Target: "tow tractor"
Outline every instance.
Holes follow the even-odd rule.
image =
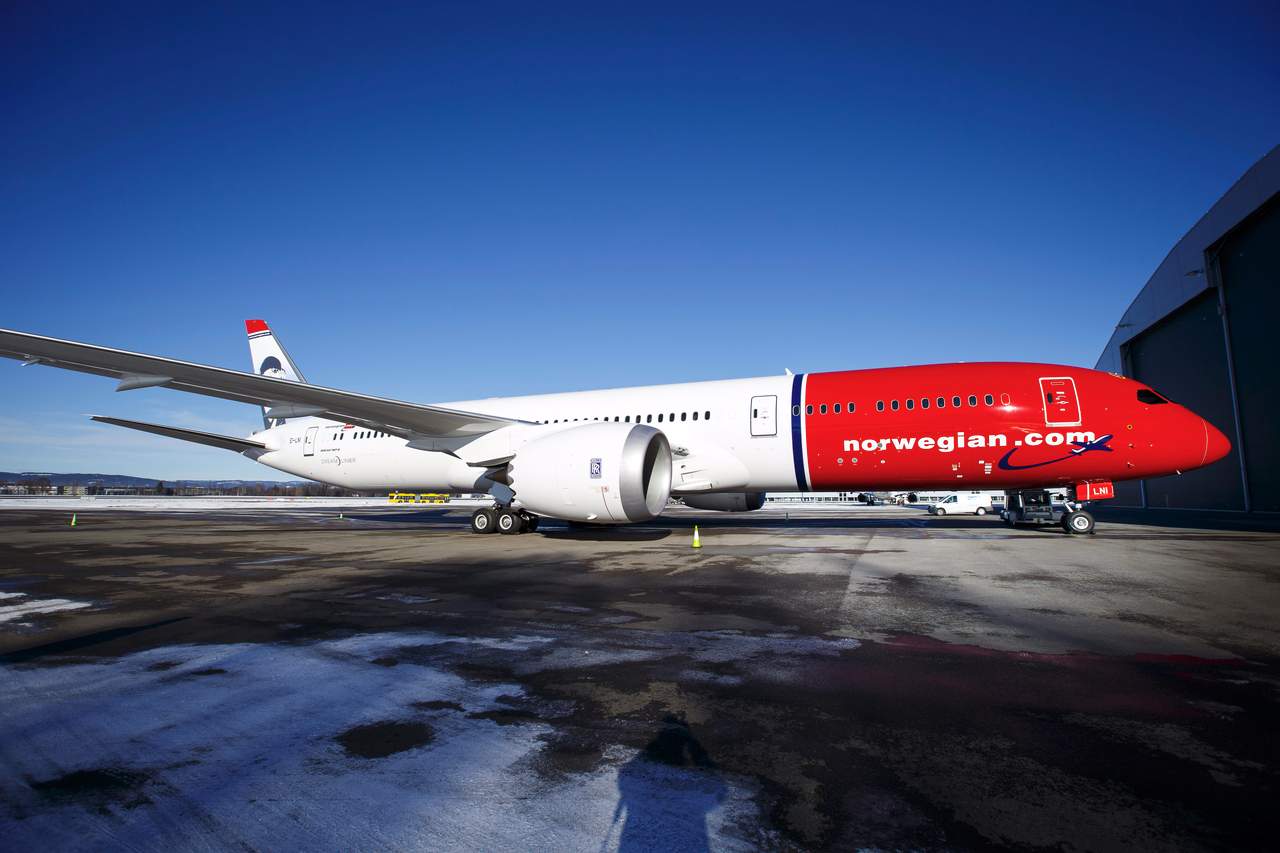
[[[1000,517],[1011,527],[1026,524],[1058,524],[1069,534],[1090,534],[1094,532],[1095,520],[1083,507],[1092,501],[1114,498],[1114,486],[1109,482],[1077,483],[1074,500],[1054,501],[1055,495],[1046,489],[1007,491],[1005,508]]]

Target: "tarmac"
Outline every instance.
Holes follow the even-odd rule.
[[[1007,528],[993,516],[933,518],[916,508],[784,506],[736,515],[674,510],[647,526],[579,530],[546,521],[536,534],[476,536],[465,529],[470,508],[312,502],[179,504],[156,499],[149,507],[77,507],[75,528],[67,504],[0,504],[0,849],[390,849],[651,850],[1054,849],[1235,850],[1273,847],[1280,752],[1280,529],[1247,517],[1101,512],[1096,536]],[[704,547],[689,547],[695,522]]]

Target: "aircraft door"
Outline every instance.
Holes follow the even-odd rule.
[[[319,428],[318,425],[308,428],[305,435],[303,450],[303,456],[313,456],[315,451],[315,444]]]
[[[1039,381],[1045,415],[1046,426],[1079,426],[1082,421],[1081,408],[1074,380],[1070,377],[1041,377]]]
[[[774,394],[765,396],[756,396],[751,398],[750,434],[754,436],[773,436],[777,434],[776,419],[777,398]]]

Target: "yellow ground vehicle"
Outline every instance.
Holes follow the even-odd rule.
[[[399,492],[391,492],[388,496],[390,503],[411,503],[434,504],[445,504],[449,502],[451,497],[450,495],[441,493],[421,493]]]

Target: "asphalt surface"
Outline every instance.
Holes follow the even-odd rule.
[[[74,529],[62,512],[0,511],[0,849],[538,849],[553,850],[778,849],[1263,849],[1275,845],[1280,708],[1280,531],[1253,521],[1121,515],[1085,538],[1048,530],[1009,530],[994,518],[935,518],[903,508],[774,509],[738,516],[677,511],[646,527],[580,531],[546,523],[537,534],[477,536],[465,531],[465,509],[307,509],[197,513],[81,511]],[[703,549],[690,548],[692,523],[701,525]]]

